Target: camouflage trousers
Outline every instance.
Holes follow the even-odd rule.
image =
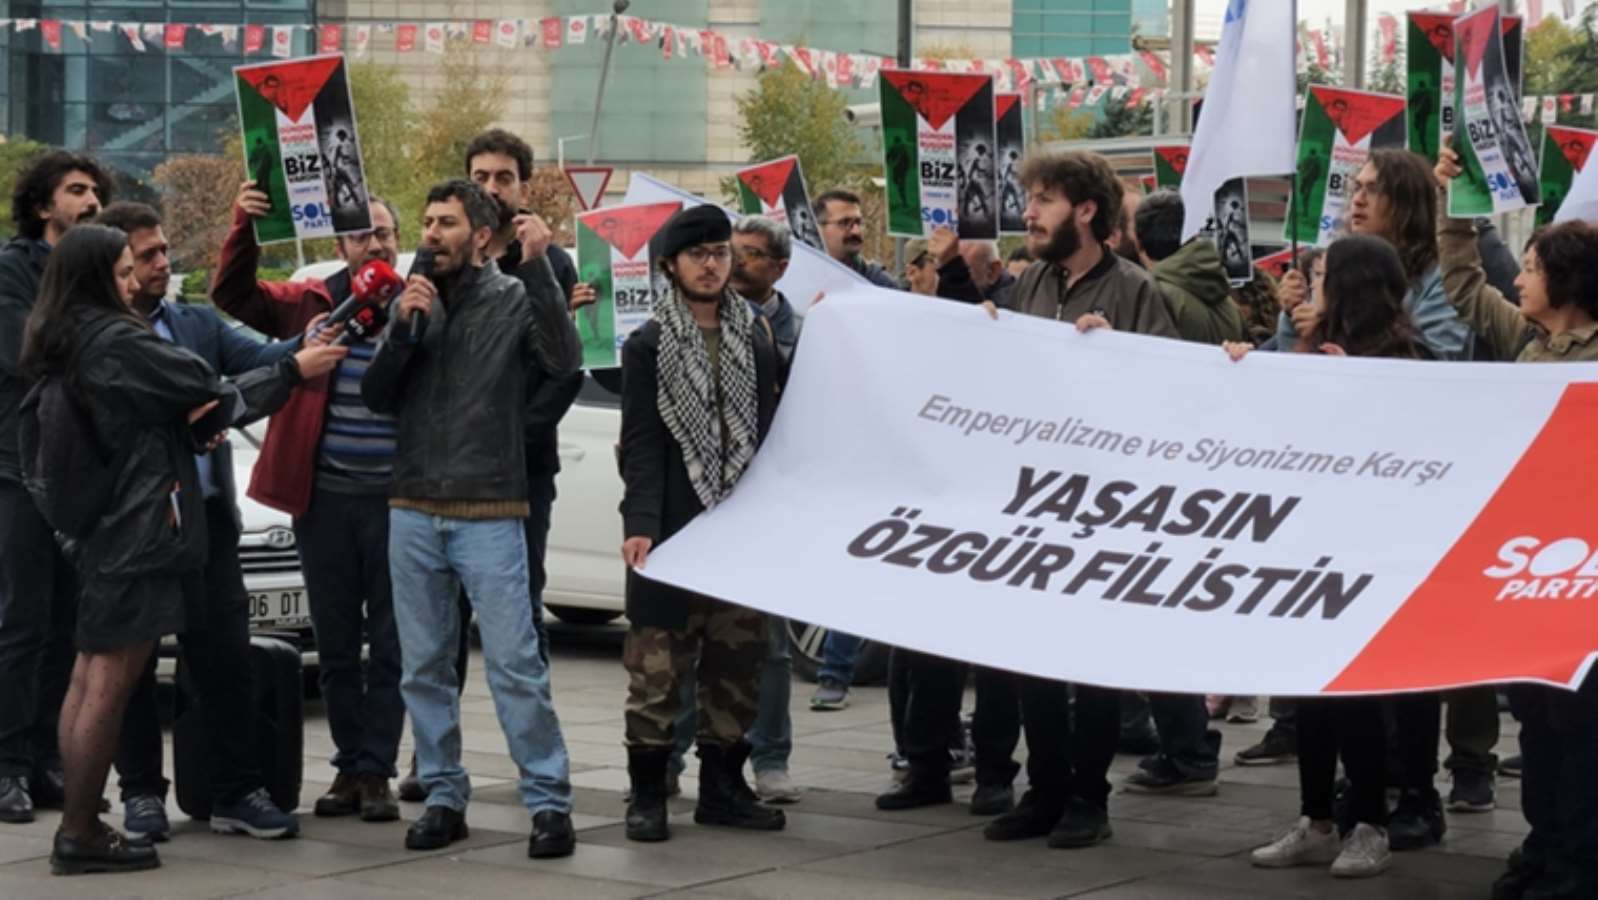
[[[698,742],[728,746],[742,741],[757,717],[760,674],[765,659],[767,640],[766,618],[764,613],[706,598],[695,598],[683,629],[632,626],[626,635],[622,660],[630,678],[625,711],[626,745],[634,747],[670,747],[674,742],[674,723],[683,709],[682,686],[685,679],[694,676],[697,686]]]

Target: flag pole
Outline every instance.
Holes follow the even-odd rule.
[[[1287,271],[1293,271],[1297,269],[1299,254],[1299,244],[1297,223],[1291,219],[1296,217],[1297,210],[1294,205],[1297,201],[1299,196],[1299,173],[1295,165],[1290,182],[1290,195],[1288,208],[1290,216],[1289,228],[1290,236],[1290,259]]]

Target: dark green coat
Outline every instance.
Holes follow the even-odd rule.
[[[1166,298],[1181,340],[1218,345],[1225,341],[1248,342],[1248,333],[1240,310],[1229,295],[1230,284],[1219,254],[1212,241],[1196,237],[1165,259],[1155,264],[1151,272],[1160,291]]]

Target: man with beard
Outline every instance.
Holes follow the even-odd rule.
[[[530,299],[536,300],[547,293],[551,272],[562,293],[561,304],[570,304],[577,292],[577,270],[569,255],[551,241],[552,233],[541,217],[526,210],[532,188],[533,152],[524,140],[502,129],[492,129],[476,136],[466,148],[467,176],[488,194],[497,212],[496,225],[487,252],[502,272],[522,280]],[[526,460],[530,513],[524,521],[528,560],[529,605],[547,662],[547,630],[541,597],[547,580],[545,561],[551,512],[556,493],[555,480],[559,470],[557,426],[582,387],[582,372],[560,379],[550,379],[535,371],[528,388],[531,396]],[[414,757],[410,773],[400,782],[399,796],[409,802],[420,802],[426,796],[417,780]],[[459,686],[464,689],[470,646],[463,631],[456,666]],[[460,615],[470,618],[469,598],[463,593],[460,602]]]
[[[812,206],[828,255],[838,262],[852,269],[877,286],[898,290],[899,285],[895,278],[879,265],[867,261],[862,257],[864,221],[859,197],[847,191],[833,190],[822,194],[814,200]]]
[[[503,274],[486,253],[498,219],[493,201],[473,182],[458,180],[437,185],[427,194],[423,245],[435,255],[432,277],[412,274],[360,388],[368,408],[398,417],[398,433],[390,507],[390,565],[403,668],[401,692],[412,721],[421,784],[428,794],[426,813],[406,832],[407,849],[440,849],[469,836],[465,816],[471,782],[461,760],[460,701],[455,665],[461,634],[471,626],[457,605],[464,585],[479,624],[488,681],[499,720],[518,770],[521,799],[533,816],[527,855],[535,859],[573,853],[569,759],[552,702],[547,660],[531,616],[525,529],[531,491],[525,463],[531,385],[540,379],[567,380],[579,369],[581,353],[570,319],[546,266],[547,289],[531,300],[520,280]]]
[[[332,764],[337,772],[329,791],[314,802],[317,817],[358,815],[366,822],[397,820],[400,812],[389,781],[394,778],[405,711],[399,689],[401,662],[388,563],[388,492],[391,485],[397,432],[394,416],[372,412],[361,399],[360,382],[376,351],[376,336],[349,343],[350,353],[330,376],[307,379],[270,423],[249,484],[248,497],[292,516],[319,658],[318,677],[335,748]],[[372,230],[337,236],[334,249],[347,267],[325,279],[282,282],[258,279],[261,248],[256,241],[252,220],[270,212],[270,200],[254,181],[244,183],[235,202],[234,222],[222,248],[210,295],[217,307],[262,333],[284,341],[302,333],[315,318],[330,312],[351,297],[354,276],[372,261],[392,266],[399,260],[398,216],[387,200],[370,196]]]
[[[741,773],[752,751],[745,737],[756,720],[761,667],[766,659],[767,624],[762,613],[641,578],[651,551],[699,514],[729,497],[769,428],[776,406],[782,365],[772,332],[746,301],[727,289],[731,263],[731,225],[720,208],[706,205],[680,210],[657,232],[650,249],[671,282],[656,304],[653,318],[629,337],[623,347],[621,458],[625,488],[621,507],[624,523],[623,561],[628,565],[626,609],[630,624],[622,653],[630,681],[624,717],[631,791],[626,817],[626,836],[637,841],[667,841],[667,773],[686,679],[692,674],[698,686],[699,795],[694,817],[698,824],[757,830],[784,829],[784,813],[761,804]]]
[[[12,220],[19,234],[0,249],[0,821],[19,824],[34,821],[34,807],[53,808],[62,804],[64,785],[57,733],[58,713],[66,694],[73,660],[76,579],[51,530],[22,484],[18,444],[18,408],[29,386],[17,371],[25,328],[50,251],[74,225],[92,220],[110,199],[111,183],[106,173],[89,157],[58,150],[41,157],[17,177],[12,195]]]
[[[277,806],[268,793],[259,760],[251,692],[249,603],[239,558],[239,518],[230,442],[225,441],[196,460],[205,513],[201,527],[207,537],[203,581],[204,614],[193,616],[177,639],[205,714],[204,727],[211,799],[210,829],[219,833],[243,833],[266,840],[298,834],[298,819]],[[143,203],[119,202],[108,207],[96,221],[126,232],[137,284],[132,306],[161,337],[201,357],[216,374],[232,378],[276,363],[292,353],[299,381],[321,378],[339,365],[348,348],[327,345],[302,350],[299,340],[261,343],[228,326],[210,305],[173,303],[165,300],[171,277],[167,242],[158,212]],[[171,834],[163,803],[169,784],[164,777],[154,654],[127,704],[116,761],[125,812],[124,826],[129,835],[164,842]],[[346,601],[344,597],[322,597],[323,602]]]
[[[1029,196],[1026,212],[1027,248],[1037,260],[1020,278],[1013,292],[1013,308],[1022,313],[1075,323],[1079,329],[1101,327],[1167,337],[1178,337],[1167,303],[1146,272],[1106,246],[1121,215],[1123,187],[1107,161],[1096,153],[1074,152],[1028,158],[1020,176]],[[1107,806],[1110,787],[1107,776],[1120,733],[1120,692],[1084,684],[1076,685],[1073,705],[1065,683],[1014,675],[1019,684],[1030,787],[1014,810],[990,822],[983,833],[988,840],[1014,841],[1047,835],[1050,847],[1075,848],[1093,846],[1111,837]],[[988,309],[996,318],[998,308],[989,302]]]

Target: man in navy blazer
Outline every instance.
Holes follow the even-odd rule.
[[[244,833],[264,839],[297,835],[298,819],[276,806],[267,791],[256,744],[249,650],[249,608],[237,549],[241,525],[230,444],[226,441],[197,459],[205,501],[208,556],[203,573],[204,586],[189,610],[189,627],[179,638],[186,668],[192,671],[204,716],[212,802],[211,828],[219,833]],[[292,355],[299,380],[330,371],[344,350],[331,347],[304,349],[301,340],[262,343],[231,326],[210,306],[176,304],[165,299],[172,275],[159,213],[142,203],[113,203],[97,220],[127,232],[139,288],[134,304],[159,335],[204,359],[220,376],[229,377],[280,363]],[[169,783],[164,777],[155,680],[155,656],[127,708],[116,761],[128,834],[163,842],[171,834],[164,804]]]

